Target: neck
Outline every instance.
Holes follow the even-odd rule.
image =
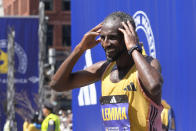
[[[116,61],[116,63],[118,70],[124,71],[131,68],[134,64],[134,62],[132,58],[132,56],[131,58],[127,52],[123,53]]]

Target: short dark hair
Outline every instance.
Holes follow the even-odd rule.
[[[108,19],[112,19],[110,18],[115,19],[117,18],[115,17],[120,18],[121,21],[124,22],[130,21],[130,22],[132,25],[135,31],[136,27],[133,17],[132,19],[132,15],[131,17],[130,15],[126,13],[121,11],[116,11],[118,12],[114,12],[107,16],[104,20],[104,22]]]
[[[49,102],[44,102],[43,107],[49,110],[50,110],[51,113],[53,113],[53,105]]]

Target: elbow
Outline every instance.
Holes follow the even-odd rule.
[[[58,92],[68,91],[69,89],[68,88],[64,88],[64,86],[61,86],[63,85],[54,80],[52,80],[49,85],[50,85],[50,87],[54,90]],[[66,84],[65,83],[65,85],[66,85]]]
[[[161,94],[162,87],[163,81],[163,80],[161,77],[160,79],[156,81],[151,83],[150,86],[150,93],[152,96],[156,96],[160,94]]]
[[[60,90],[58,85],[56,81],[55,80],[51,80],[53,81],[50,81],[49,85],[51,88],[52,89],[59,92]]]

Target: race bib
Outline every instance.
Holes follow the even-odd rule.
[[[102,96],[100,99],[101,109],[103,125],[104,125],[104,130],[107,131],[130,131],[130,123],[128,113],[128,108],[129,106],[128,101],[128,97],[125,95],[117,95],[113,96]]]

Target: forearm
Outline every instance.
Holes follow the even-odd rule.
[[[148,92],[149,92],[151,96],[157,96],[155,95],[160,94],[161,88],[163,81],[161,74],[158,70],[158,69],[152,66],[146,59],[143,55],[136,50],[135,49],[132,53],[132,57],[133,59],[139,74],[139,77],[142,82],[142,83]]]
[[[72,52],[61,65],[55,74],[52,78],[51,83],[50,81],[50,86],[55,90],[59,91],[64,90],[65,90],[67,89],[63,89],[68,81],[69,81],[71,74],[73,68],[76,63],[80,57],[83,53],[84,51],[80,46],[80,44],[75,47],[75,48]]]

